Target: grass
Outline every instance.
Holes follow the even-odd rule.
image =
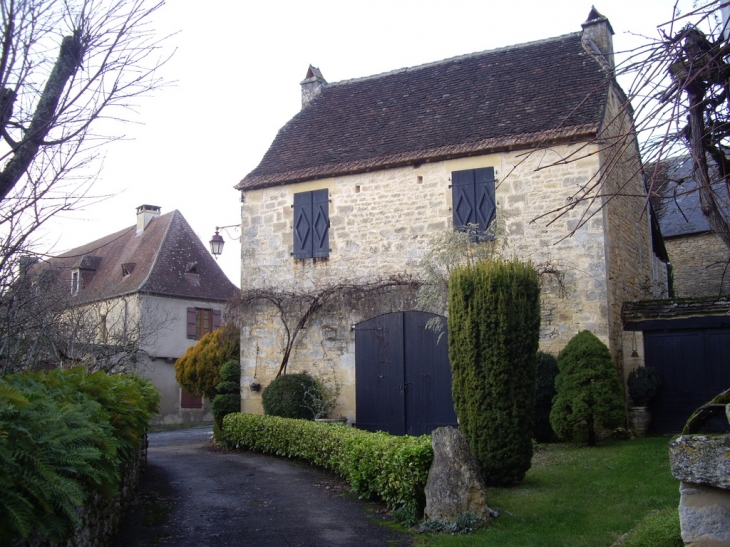
[[[488,488],[488,505],[501,510],[502,514],[490,524],[489,528],[468,536],[419,536],[419,545],[442,547],[498,546],[503,547],[608,547],[653,511],[667,509],[666,515],[676,511],[679,501],[678,482],[671,476],[668,459],[668,438],[646,438],[627,441],[612,441],[594,449],[563,444],[540,445],[533,459],[532,468],[519,486],[507,488]]]

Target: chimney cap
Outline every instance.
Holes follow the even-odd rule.
[[[305,78],[300,84],[315,82],[320,82],[324,84],[327,83],[321,72],[319,68],[314,66],[310,64],[307,71]]]
[[[161,209],[161,207],[153,205],[152,205],[145,204],[141,205],[136,208],[137,214],[144,212],[149,212],[160,213]]]
[[[582,24],[582,28],[586,29],[586,27],[601,23],[605,23],[606,24],[611,35],[615,34],[609,21],[607,17],[602,15],[593,5],[586,21]]]

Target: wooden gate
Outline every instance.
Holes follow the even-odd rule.
[[[446,334],[438,342],[438,334],[425,327],[427,321],[436,315],[412,311],[386,314],[361,323],[356,326],[356,426],[371,431],[384,431],[397,435],[416,435],[427,434],[437,427],[457,424],[451,392],[451,375]]]
[[[656,433],[673,433],[681,431],[686,421],[694,410],[711,399],[720,392],[730,387],[730,328],[705,328],[701,329],[652,330],[644,332],[645,365],[656,368],[662,383],[657,397],[650,407],[652,418],[650,430]],[[726,430],[728,426],[725,416],[712,421],[706,429],[713,430]]]

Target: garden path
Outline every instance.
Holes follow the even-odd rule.
[[[234,546],[301,547],[338,546],[409,546],[414,542],[411,536],[393,531],[379,522],[384,516],[383,506],[356,499],[343,480],[307,466],[278,458],[247,452],[217,450],[210,445],[211,427],[151,433],[149,437],[148,466],[141,478],[138,493],[120,527],[113,547],[172,545],[176,547]]]

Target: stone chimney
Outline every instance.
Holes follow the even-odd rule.
[[[600,63],[608,70],[613,71],[615,67],[614,62],[614,55],[612,39],[614,32],[608,19],[597,11],[593,5],[586,21],[582,24],[583,32],[582,39],[584,46],[588,52],[597,57]]]
[[[145,204],[137,207],[137,235],[141,234],[144,231],[151,220],[160,216],[161,207]]]
[[[324,87],[327,83],[319,69],[311,65],[310,64],[305,79],[300,83],[302,96],[302,109],[318,95],[322,87]]]

